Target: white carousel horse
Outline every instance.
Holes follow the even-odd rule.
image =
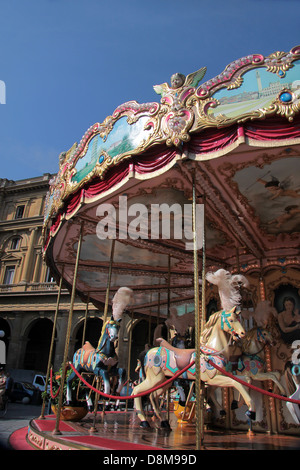
[[[200,339],[201,346],[200,349],[202,354],[200,362],[200,376],[202,381],[211,386],[224,387],[233,387],[240,392],[248,406],[247,416],[251,419],[255,419],[255,408],[254,403],[245,387],[232,379],[223,375],[207,362],[207,358],[219,366],[224,368],[229,358],[229,351],[228,347],[229,339],[237,340],[246,334],[239,320],[239,316],[235,307],[228,311],[219,311],[212,315],[206,324]],[[172,347],[167,341],[161,340],[160,347],[151,349],[147,354],[145,358],[145,372],[146,376],[145,380],[133,389],[133,396],[149,390],[150,398],[155,413],[160,421],[162,427],[169,427],[168,421],[162,419],[158,404],[158,397],[163,394],[170,385],[164,386],[167,377],[173,377],[178,371],[182,370],[195,360],[196,353],[195,349],[180,349]],[[150,427],[143,410],[141,397],[135,397],[135,407],[138,416],[141,421],[140,427]],[[196,368],[194,363],[181,377],[195,381]],[[151,389],[162,384],[162,387],[152,392]]]
[[[289,391],[288,395],[291,399],[300,401],[300,383],[299,370],[300,370],[298,365],[294,365],[290,361],[286,365],[285,376],[287,387]],[[298,426],[300,423],[300,408],[299,404],[290,402],[286,402],[286,405],[292,417]]]
[[[113,299],[113,312],[110,320],[105,323],[97,348],[95,348],[88,342],[81,348],[74,353],[73,360],[73,365],[77,372],[87,372],[95,374],[97,377],[101,377],[103,381],[105,394],[109,394],[111,389],[110,377],[118,377],[118,385],[115,394],[120,394],[126,379],[126,373],[125,369],[117,367],[118,363],[118,357],[116,353],[114,344],[118,338],[123,311],[132,302],[133,294],[132,290],[126,287],[121,287],[116,293]],[[71,385],[76,376],[74,369],[69,376],[66,383],[67,387],[66,398],[67,404],[72,403],[72,394]],[[92,404],[91,401],[87,396],[87,403],[90,408]]]

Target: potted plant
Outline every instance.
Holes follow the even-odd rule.
[[[78,399],[71,405],[62,405],[60,413],[60,419],[64,421],[79,421],[85,417],[88,412],[83,390],[80,390]],[[62,368],[56,373],[51,373],[49,379],[49,383],[47,387],[47,391],[42,393],[43,399],[46,398],[51,405],[51,410],[56,415],[59,402],[60,389],[61,383],[62,372]],[[79,378],[73,381],[71,386],[72,390],[74,396],[77,395],[77,390],[79,382]],[[66,396],[66,385],[67,379],[69,375],[72,371],[69,369],[66,374],[66,378],[64,383],[63,400],[63,404]]]

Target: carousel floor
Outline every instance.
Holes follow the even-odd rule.
[[[97,414],[95,430],[90,430],[93,426],[93,414],[89,414],[80,422],[60,421],[60,435],[53,435],[56,420],[54,415],[47,416],[43,419],[36,418],[30,422],[26,439],[32,448],[43,450],[69,449],[76,450],[135,451],[140,450],[150,453],[154,451],[177,451],[191,452],[196,450],[196,433],[195,424],[182,425],[177,423],[177,419],[171,412],[170,421],[172,431],[168,431],[157,429],[154,421],[150,420],[151,428],[147,430],[140,428],[138,419],[133,411],[126,412],[106,412],[104,416],[101,412]],[[209,429],[204,432],[203,450],[300,450],[300,438],[295,436],[275,435],[256,433],[252,436],[245,432],[214,429]]]

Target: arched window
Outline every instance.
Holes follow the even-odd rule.
[[[14,250],[18,250],[20,246],[21,238],[19,237],[15,237],[11,240],[10,249]]]

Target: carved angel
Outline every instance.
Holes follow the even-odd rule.
[[[168,83],[164,83],[160,85],[154,85],[154,91],[163,97],[165,96],[174,90],[178,90],[182,88],[196,88],[198,84],[203,78],[206,72],[206,66],[197,71],[188,75],[186,78],[185,75],[178,73],[173,74],[171,77],[171,87]]]

